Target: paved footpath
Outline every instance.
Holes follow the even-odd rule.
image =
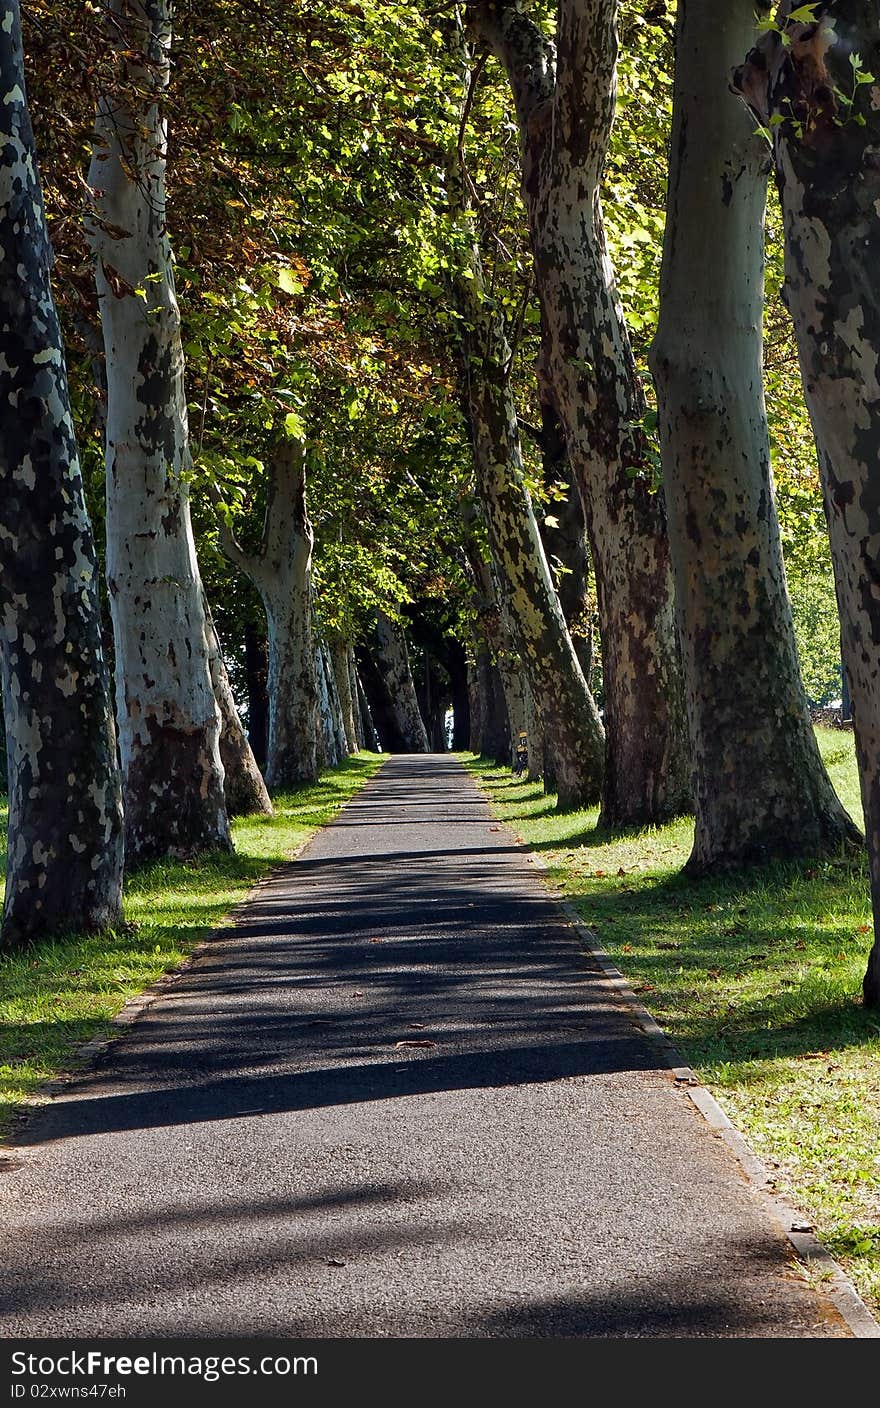
[[[790,1248],[733,1159],[614,998],[534,872],[458,762],[435,756],[393,758],[301,856],[260,888],[254,900],[124,1035],[97,1069],[32,1115],[0,1177],[1,1336],[568,1337],[835,1337],[849,1334],[841,1319],[792,1272]]]

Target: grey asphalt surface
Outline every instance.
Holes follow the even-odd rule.
[[[124,1336],[443,1337],[836,1337],[850,1333],[831,1307],[792,1271],[790,1248],[738,1166],[615,998],[507,830],[498,826],[468,774],[450,757],[394,757],[301,856],[262,887],[254,900],[123,1036],[97,1068],[29,1118],[0,1177],[2,1260],[0,1331],[4,1337]]]

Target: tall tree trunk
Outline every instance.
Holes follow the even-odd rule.
[[[382,751],[380,742],[373,719],[368,699],[359,673],[355,667],[354,676],[359,709],[359,716],[362,739],[362,746],[370,751],[378,753]]]
[[[224,794],[228,816],[263,814],[272,816],[273,809],[266,785],[245,733],[235,703],[219,640],[207,600],[204,604],[208,631],[210,674],[221,717],[220,753],[224,771]]]
[[[478,756],[482,754],[483,718],[483,701],[480,685],[480,676],[478,660],[478,650],[486,647],[481,644],[473,644],[467,653],[467,669],[469,720],[468,750]]]
[[[189,510],[190,459],[180,324],[166,220],[166,122],[159,105],[169,77],[170,7],[165,1],[111,0],[112,44],[127,52],[131,94],[106,94],[99,104],[89,182],[94,197],[88,228],[94,252],[107,370],[107,576],[115,640],[117,709],[125,804],[126,856],[130,863],[168,854],[231,846],[219,748],[220,718],[209,669],[210,646]]]
[[[544,733],[539,714],[535,706],[530,688],[527,687],[525,695],[528,763],[526,776],[528,781],[539,781],[543,775],[544,749]]]
[[[348,642],[337,634],[333,634],[330,641],[330,653],[338,694],[346,740],[347,753],[355,753],[359,747],[354,703],[352,692],[349,658],[350,648]]]
[[[0,445],[0,646],[9,789],[9,839],[2,935],[4,948],[67,930],[101,930],[117,922],[121,913],[123,842],[121,795],[108,677],[102,653],[95,550],[87,514],[71,416],[64,353],[50,283],[51,256],[27,102],[18,0],[9,0],[0,32],[0,75],[4,97],[0,117],[4,156],[0,171],[0,400],[6,409]]]
[[[487,644],[479,642],[476,649],[475,673],[479,704],[478,715],[481,722],[478,754],[509,766],[511,756],[511,727],[506,696],[501,673]]]
[[[785,18],[792,7],[785,3],[777,22],[784,33],[767,33],[736,75],[736,84],[772,137],[785,231],[786,299],[794,321],[806,399],[816,439],[841,622],[844,659],[849,674],[871,878],[875,938],[864,981],[865,1005],[880,1006],[880,575],[880,495],[877,484],[880,447],[880,282],[876,273],[880,239],[880,85],[873,76],[880,74],[880,8],[876,0],[836,0],[818,5],[810,24]]]
[[[482,283],[477,274],[461,281],[459,296],[464,311],[463,328],[469,404],[479,496],[484,509],[493,559],[509,611],[518,649],[546,733],[556,756],[559,806],[566,809],[588,806],[601,794],[605,734],[577,659],[550,574],[524,477],[514,401],[508,378],[509,349],[497,314],[481,299]]]
[[[529,216],[537,288],[542,309],[543,369],[564,426],[571,464],[584,503],[596,581],[603,664],[607,753],[601,817],[609,826],[653,822],[685,809],[691,803],[683,695],[675,629],[673,591],[662,499],[654,492],[643,423],[645,404],[608,258],[599,191],[613,115],[616,65],[616,0],[560,0],[557,32],[558,54],[516,0],[500,4],[483,1],[466,5],[473,28],[506,68],[514,96],[523,149],[523,189]]]
[[[347,756],[348,746],[333,666],[328,646],[319,640],[316,644],[316,672],[318,684],[319,740],[319,767],[335,767]]]
[[[426,730],[419,709],[410,667],[406,641],[402,628],[380,610],[376,617],[374,658],[380,671],[395,719],[404,752],[425,753],[429,751]]]
[[[267,616],[269,655],[269,732],[266,780],[270,790],[292,788],[316,782],[318,775],[318,692],[313,624],[312,558],[313,534],[307,511],[305,447],[300,441],[287,438],[277,446],[268,463],[269,485],[261,544],[253,555],[244,552],[222,515],[219,520],[221,543],[228,558],[251,578],[261,597]]]
[[[775,507],[762,379],[763,239],[768,150],[741,102],[725,91],[731,70],[755,33],[753,0],[732,0],[720,9],[698,0],[679,0],[671,158],[659,325],[651,356],[659,400],[663,469],[695,779],[696,831],[690,866],[698,869],[832,849],[857,832],[835,795],[820,758],[800,675]]]
[[[266,636],[248,622],[245,626],[245,662],[248,698],[248,739],[253,753],[261,772],[265,772],[268,747],[269,704],[268,687],[268,642]]]

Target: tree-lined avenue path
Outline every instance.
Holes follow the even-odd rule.
[[[0,1181],[2,1336],[571,1337],[824,1337],[850,1334],[836,1312],[791,1269],[791,1248],[735,1162],[619,1002],[519,848],[458,762],[439,755],[394,757],[295,862],[275,873],[237,917],[115,1043],[98,1066],[30,1116],[11,1148]]]

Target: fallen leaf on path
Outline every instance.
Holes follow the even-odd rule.
[[[427,1048],[434,1047],[438,1044],[434,1040],[428,1039],[405,1039],[395,1043],[395,1049],[406,1048]]]

